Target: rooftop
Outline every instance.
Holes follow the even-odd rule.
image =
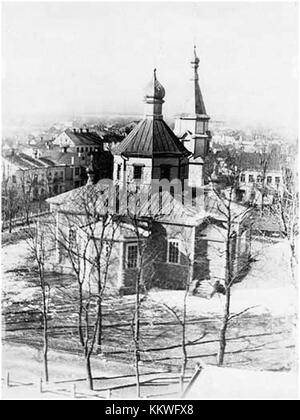
[[[54,162],[49,159],[43,158],[34,158],[24,153],[17,153],[19,154],[14,153],[14,154],[7,156],[3,158],[11,164],[14,165],[20,169],[23,170],[37,169],[56,166]]]
[[[101,146],[103,142],[101,138],[96,132],[87,130],[67,129],[65,132],[73,142],[75,146],[92,146],[97,145]]]
[[[114,154],[121,154],[125,156],[150,157],[161,155],[169,155],[188,156],[190,153],[179,140],[173,132],[163,120],[155,119],[146,119],[141,120],[129,134],[114,150]]]

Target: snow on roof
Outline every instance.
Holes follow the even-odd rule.
[[[193,207],[187,205],[183,205],[178,199],[174,198],[167,192],[163,192],[160,197],[158,193],[152,194],[149,199],[148,190],[139,196],[140,200],[139,206],[137,203],[137,196],[132,195],[132,202],[130,194],[129,205],[125,208],[119,210],[119,215],[127,215],[133,212],[139,218],[150,218],[163,223],[171,223],[191,226],[195,226],[201,223],[206,216],[205,212]],[[115,198],[113,193],[110,188],[100,181],[100,182],[94,185],[86,185],[47,199],[47,203],[59,206],[59,211],[81,214],[86,214],[87,211],[95,211],[96,208],[99,214],[105,214],[115,209]]]
[[[297,375],[292,373],[287,373],[267,371],[257,371],[209,366],[204,365],[201,370],[200,368],[187,388],[183,399],[196,400],[283,400],[298,399],[298,382]]]

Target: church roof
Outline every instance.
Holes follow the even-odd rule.
[[[207,114],[206,109],[203,98],[199,83],[199,76],[198,71],[200,60],[197,55],[196,51],[196,47],[194,47],[194,55],[191,61],[193,72],[192,78],[188,81],[189,88],[187,89],[188,93],[188,96],[183,106],[183,113],[179,116],[182,118],[194,117],[195,115],[199,116],[203,118],[209,119],[209,116]],[[192,86],[192,91],[190,89]]]
[[[156,155],[181,155],[188,156],[190,153],[179,140],[173,132],[162,119],[147,119],[147,118],[140,121],[139,123],[119,145],[114,150],[114,154],[121,154],[125,156],[152,157]]]

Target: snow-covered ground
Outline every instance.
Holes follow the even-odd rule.
[[[289,373],[275,372],[260,372],[228,368],[222,368],[210,366],[205,366],[199,374],[195,381],[186,394],[185,399],[202,400],[285,400],[298,399],[298,384],[297,375]]]
[[[242,283],[235,285],[232,290],[231,313],[239,313],[248,308],[252,308],[247,312],[254,314],[261,314],[268,313],[275,316],[286,315],[291,315],[298,312],[298,291],[292,283],[289,262],[289,251],[288,246],[284,241],[276,244],[264,244],[256,242],[253,250],[256,261],[254,262],[250,271]],[[195,315],[201,315],[205,316],[214,315],[222,315],[224,306],[225,299],[223,295],[214,295],[213,299],[207,299],[196,296],[189,296],[187,304],[188,312]],[[150,296],[152,300],[177,308],[182,308],[183,304],[183,291],[175,291],[165,290],[163,291],[151,291]]]

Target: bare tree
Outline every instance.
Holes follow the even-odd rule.
[[[43,351],[44,373],[45,382],[49,382],[48,355],[49,343],[48,334],[49,336],[48,325],[50,298],[51,289],[49,284],[46,279],[45,270],[45,265],[49,256],[49,251],[48,253],[49,245],[48,238],[47,223],[43,223],[43,220],[39,220],[34,224],[28,224],[25,229],[26,235],[26,242],[31,253],[33,260],[36,265],[38,274],[39,284],[41,295],[41,311],[43,322]]]
[[[20,192],[17,186],[12,183],[9,179],[2,179],[2,214],[4,222],[8,222],[9,233],[11,233],[13,228],[14,220],[18,214],[20,210],[21,202],[20,196]]]
[[[283,179],[282,185],[278,187],[275,197],[274,203],[271,209],[272,213],[276,216],[280,223],[281,233],[288,243],[290,250],[290,267],[294,285],[297,285],[296,276],[298,261],[296,246],[299,232],[298,220],[299,214],[299,199],[297,173],[295,169],[285,167],[282,171]]]
[[[210,211],[216,212],[222,220],[225,231],[224,239],[225,253],[225,276],[224,280],[225,296],[225,301],[222,325],[220,330],[218,363],[221,367],[224,363],[227,341],[226,339],[230,321],[238,315],[231,315],[231,308],[232,288],[247,272],[251,263],[250,255],[247,255],[243,258],[237,258],[237,251],[236,246],[239,235],[238,227],[244,219],[250,215],[251,208],[235,204],[235,192],[239,185],[241,172],[243,167],[242,156],[234,151],[226,151],[224,158],[224,169],[218,180],[212,177],[212,171],[206,175],[211,179],[210,192],[207,197],[206,205],[210,206]],[[211,155],[211,161],[207,168],[213,168],[213,164],[214,157]]]
[[[109,277],[109,269],[111,265],[114,238],[118,228],[118,220],[114,220],[112,216],[108,214],[104,196],[98,185],[88,185],[76,197],[76,202],[70,204],[70,210],[62,212],[57,218],[55,226],[57,246],[63,251],[66,258],[69,262],[76,279],[78,294],[77,298],[78,318],[77,324],[80,344],[82,348],[86,366],[88,388],[93,389],[93,381],[91,360],[96,344],[101,351],[102,341],[102,332],[103,314],[102,307],[106,294],[106,290]]]

